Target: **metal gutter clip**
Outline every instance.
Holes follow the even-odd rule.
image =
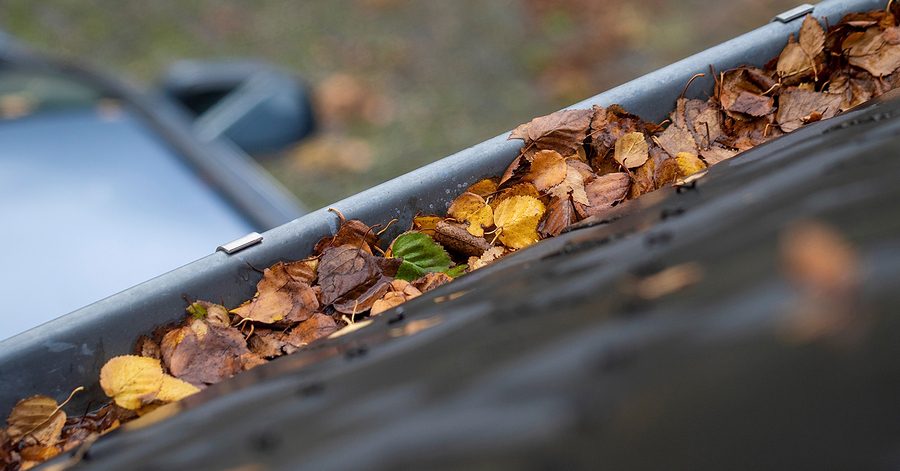
[[[222,251],[230,255],[262,242],[263,236],[256,232],[252,232],[244,236],[235,240],[217,247],[216,251]]]
[[[798,6],[784,12],[774,17],[771,22],[777,21],[783,23],[787,23],[804,16],[814,10],[814,6],[810,4],[803,4]]]

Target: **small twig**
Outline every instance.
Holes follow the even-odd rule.
[[[352,319],[355,324],[355,316],[356,316],[359,304],[359,299],[355,300],[353,309],[351,313],[351,321]]]
[[[87,416],[94,401],[93,400],[89,400],[84,410],[84,412],[81,416],[77,425],[78,426],[82,425],[86,417]]]
[[[712,141],[711,140],[711,135],[708,121],[704,121],[704,123],[706,130],[707,143],[706,144],[707,149],[712,146],[711,145]]]
[[[495,243],[502,231],[502,228],[496,228],[494,236],[490,244],[493,245]]]
[[[390,228],[391,225],[398,221],[398,219],[396,218],[392,218],[383,229],[375,233],[375,235],[379,237]]]
[[[328,210],[329,211],[334,213],[338,216],[340,221],[340,225],[342,225],[345,223],[346,219],[344,215],[341,211],[336,208],[329,207]]]
[[[782,86],[780,82],[776,82],[774,85],[760,95],[762,95],[764,96],[772,92],[776,89]]]
[[[679,94],[679,99],[682,99],[686,93],[688,89],[694,80],[701,77],[705,77],[707,75],[704,73],[697,73],[690,78],[685,85],[680,95]]]

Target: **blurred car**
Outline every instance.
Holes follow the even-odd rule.
[[[180,62],[171,67],[158,90],[136,90],[117,79],[74,64],[42,57],[0,32],[0,245],[4,246],[3,265],[6,269],[0,288],[4,306],[0,313],[0,340],[213,252],[217,246],[254,231],[263,231],[303,215],[307,210],[248,155],[280,150],[313,132],[313,116],[305,87],[297,79],[267,64],[252,61],[208,62]]]

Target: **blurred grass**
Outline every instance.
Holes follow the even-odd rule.
[[[264,165],[312,208],[322,206],[507,130],[536,115],[545,114],[765,23],[775,14],[796,4],[794,0],[735,0],[727,3],[708,0],[650,0],[642,2],[579,0],[494,0],[414,1],[410,0],[230,1],[59,0],[44,2],[9,0],[0,3],[0,28],[45,52],[81,60],[149,87],[174,59],[252,57],[271,61],[297,73],[314,88],[323,125],[320,135],[279,156],[264,160]]]

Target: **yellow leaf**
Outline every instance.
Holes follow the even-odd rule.
[[[100,374],[100,384],[106,395],[114,399],[115,403],[121,407],[131,410],[136,410],[156,399],[163,382],[163,373],[159,361],[155,359],[131,355],[125,355],[112,358],[102,367]]]
[[[502,201],[496,208],[494,224],[500,229],[499,238],[502,243],[508,247],[517,249],[525,247],[539,241],[537,226],[545,211],[545,207],[541,201],[531,196],[513,196]]]
[[[659,167],[656,180],[659,185],[663,185],[673,183],[703,170],[706,168],[706,164],[694,154],[687,152],[679,152],[674,159],[673,157],[662,162]]]
[[[511,197],[518,196],[531,196],[539,199],[541,195],[533,184],[529,182],[522,182],[514,185],[501,191],[492,198],[489,203],[495,213],[498,206],[501,202]]]
[[[157,397],[158,400],[165,402],[175,402],[200,391],[200,389],[193,385],[187,382],[164,374],[161,387]]]
[[[484,179],[477,182],[470,186],[466,191],[473,193],[486,198],[492,194],[497,191],[498,187],[497,183],[491,179]]]
[[[474,236],[481,237],[484,235],[484,228],[494,225],[493,216],[493,211],[491,207],[487,205],[483,197],[473,193],[465,192],[455,199],[447,212],[450,216],[460,221],[465,221],[469,223],[467,231]]]
[[[430,236],[434,236],[436,224],[444,219],[440,216],[428,215],[425,216],[416,216],[413,221],[413,228],[418,231],[426,234]]]
[[[624,135],[615,142],[614,159],[625,168],[635,168],[644,164],[649,159],[649,146],[643,133],[639,132],[629,132]]]
[[[31,435],[42,445],[52,445],[58,440],[66,420],[66,413],[60,410],[56,401],[48,396],[37,395],[19,401],[14,407],[7,420],[8,427],[6,432],[13,441],[17,441],[27,435]]]

